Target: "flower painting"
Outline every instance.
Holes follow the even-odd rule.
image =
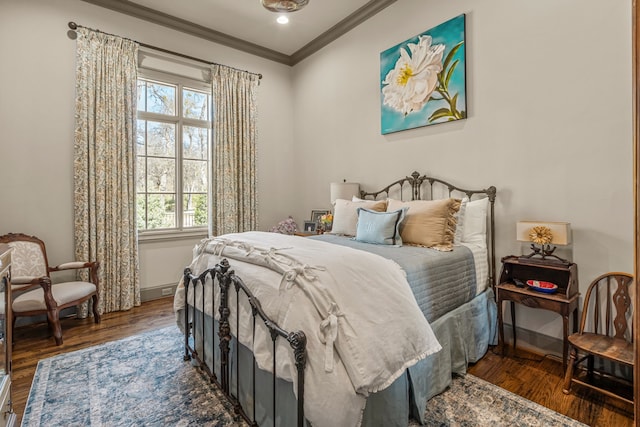
[[[384,51],[380,54],[381,72],[381,129],[383,134],[444,122],[458,120],[466,118],[465,35],[465,15],[462,14],[415,37]]]

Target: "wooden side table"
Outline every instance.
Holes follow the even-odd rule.
[[[502,270],[499,283],[496,287],[496,296],[498,308],[499,338],[503,356],[506,351],[504,339],[504,329],[502,309],[503,301],[509,301],[513,328],[513,344],[515,349],[517,340],[516,332],[515,302],[529,307],[550,310],[561,315],[563,319],[563,367],[566,367],[568,352],[569,316],[573,314],[573,332],[577,332],[578,318],[578,305],[579,295],[578,290],[577,267],[576,263],[564,263],[534,259],[529,259],[513,256],[502,258]],[[535,280],[551,282],[558,286],[557,292],[550,294],[540,292],[516,285],[517,281],[525,284],[527,280]]]

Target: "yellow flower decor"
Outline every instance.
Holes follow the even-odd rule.
[[[543,226],[537,226],[533,227],[529,234],[530,240],[534,243],[542,245],[549,244],[553,241],[553,235],[549,227]]]
[[[332,224],[333,220],[333,216],[331,213],[327,213],[327,214],[321,216],[320,218],[320,222],[326,226],[330,226]]]

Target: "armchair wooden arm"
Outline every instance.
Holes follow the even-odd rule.
[[[99,266],[99,262],[95,261],[86,262],[80,261],[75,262],[69,262],[65,263],[52,267],[48,267],[50,272],[66,270],[75,269],[89,268],[93,268],[97,269]]]
[[[89,281],[95,284],[97,289],[99,289],[98,275],[98,271],[100,264],[98,261],[79,261],[77,262],[69,262],[65,263],[52,267],[48,267],[48,272],[54,272],[67,270],[78,269],[82,269],[86,268],[90,269],[90,276]]]

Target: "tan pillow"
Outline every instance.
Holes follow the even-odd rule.
[[[407,207],[407,214],[400,231],[403,243],[409,245],[428,247],[442,251],[452,251],[456,223],[455,215],[460,208],[461,200],[455,199],[429,200],[431,201],[418,200],[407,202],[389,199],[387,210],[392,211]]]
[[[338,234],[351,236],[355,236],[357,227],[358,215],[357,208],[363,208],[379,212],[385,212],[387,207],[387,200],[379,201],[370,200],[368,201],[352,201],[341,199],[337,199],[334,208],[334,217],[332,227],[331,234]]]

